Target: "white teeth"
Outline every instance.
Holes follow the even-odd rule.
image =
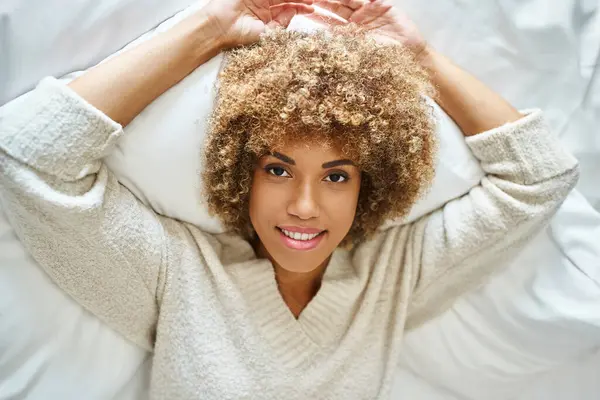
[[[291,232],[284,229],[280,230],[287,236],[295,240],[306,241],[314,239],[315,237],[319,235],[319,233],[313,234],[295,232]]]

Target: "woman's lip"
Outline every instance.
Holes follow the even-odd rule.
[[[317,247],[323,239],[326,233],[322,231],[323,233],[310,240],[303,241],[301,240],[296,240],[286,236],[283,232],[279,230],[279,232],[281,239],[286,246],[294,250],[306,251],[311,250]]]
[[[292,226],[278,226],[279,229],[281,229],[285,230],[289,232],[300,233],[305,234],[303,233],[310,234],[316,234],[320,233],[324,231],[323,229],[311,228],[300,227]]]

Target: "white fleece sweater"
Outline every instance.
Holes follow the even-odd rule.
[[[190,225],[157,215],[139,202],[100,161],[123,133],[122,128],[54,79],[47,79],[23,99],[0,110],[0,197],[18,234],[31,254],[64,291],[124,336],[153,353],[151,393],[153,399],[387,399],[404,330],[423,323],[448,308],[457,297],[481,283],[552,216],[578,179],[577,162],[549,131],[539,110],[530,113],[518,122],[466,139],[487,174],[479,187],[410,225],[389,229],[351,251],[335,250],[318,293],[296,321],[279,294],[270,261],[257,259],[249,243],[229,235],[211,236]]]

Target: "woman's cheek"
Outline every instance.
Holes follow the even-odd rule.
[[[353,185],[346,188],[348,190],[339,190],[330,193],[322,198],[326,198],[325,204],[322,205],[326,207],[328,216],[331,221],[335,221],[336,228],[340,230],[340,236],[344,237],[351,227],[355,217],[359,193],[359,187]]]
[[[281,212],[280,208],[285,207],[287,195],[286,185],[279,182],[274,182],[269,179],[269,177],[261,176],[255,178],[252,187],[251,199],[250,200],[251,213],[258,214],[264,217],[275,216]]]

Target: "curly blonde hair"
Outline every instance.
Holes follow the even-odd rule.
[[[431,108],[424,95],[432,95],[433,89],[424,70],[420,68],[410,53],[401,46],[380,45],[355,23],[316,33],[304,33],[277,29],[263,35],[257,44],[228,51],[226,65],[220,74],[217,103],[210,121],[203,178],[210,212],[218,216],[227,229],[249,238],[254,233],[249,216],[249,196],[254,169],[260,157],[270,153],[273,149],[290,141],[315,141],[333,146],[356,163],[361,172],[361,186],[355,220],[343,244],[351,244],[367,238],[387,219],[405,216],[433,179],[436,143]]]

